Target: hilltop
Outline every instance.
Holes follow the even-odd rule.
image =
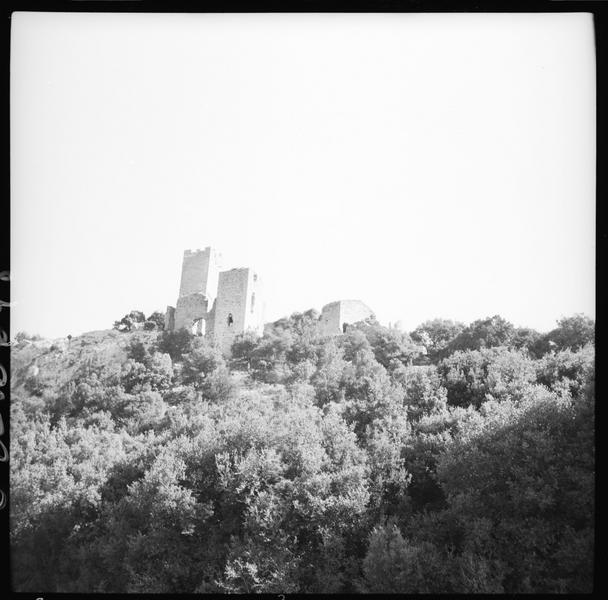
[[[113,329],[88,332],[69,340],[65,338],[49,339],[22,339],[12,344],[11,361],[11,381],[13,390],[18,390],[35,371],[39,369],[38,377],[42,379],[52,379],[60,386],[73,378],[80,365],[92,360],[103,362],[107,364],[119,364],[125,361],[127,356],[126,349],[133,337],[153,340],[157,333],[140,331],[125,334]]]

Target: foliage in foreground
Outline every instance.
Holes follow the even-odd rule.
[[[562,320],[547,336],[514,328],[497,316],[466,326],[438,319],[422,325],[410,335],[363,322],[339,337],[323,338],[317,335],[313,310],[278,322],[261,338],[245,334],[235,344],[229,361],[203,340],[184,332],[127,331],[50,346],[21,340],[13,352],[11,499],[11,535],[13,582],[19,592],[228,592],[378,592],[401,593],[586,592],[592,589],[594,490],[594,347],[589,322],[578,317]],[[422,339],[429,350],[421,354]]]

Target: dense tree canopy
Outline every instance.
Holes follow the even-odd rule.
[[[449,343],[448,348],[449,353],[459,350],[478,350],[484,348],[509,345],[515,335],[515,329],[513,325],[498,315],[475,321],[465,328]]]
[[[412,340],[426,347],[428,357],[433,361],[437,360],[443,357],[448,346],[465,328],[464,324],[445,319],[434,319],[425,322],[418,326],[411,334]]]
[[[262,337],[248,333],[238,336],[227,358],[206,340],[189,333],[127,328],[76,337],[61,344],[23,338],[15,345],[12,360],[11,550],[14,587],[21,592],[310,593],[466,593],[587,592],[592,590],[594,523],[594,371],[593,322],[578,315],[563,320],[548,335],[516,327],[497,316],[465,325],[441,319],[425,322],[409,335],[373,322],[353,324],[343,335],[319,336],[316,311],[306,311],[270,324]]]
[[[578,314],[571,317],[564,317],[558,321],[558,327],[547,334],[546,339],[548,343],[552,342],[556,350],[563,350],[567,349],[576,350],[594,342],[595,330],[595,324],[593,320],[581,314]]]

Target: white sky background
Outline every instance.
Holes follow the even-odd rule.
[[[498,314],[518,325],[550,330],[558,318],[580,312],[594,317],[595,239],[595,62],[592,16],[583,14],[185,15],[26,13],[13,13],[11,59],[12,329],[55,337],[108,327],[132,308],[148,313],[176,303],[183,251],[213,245],[224,254],[226,268],[254,265],[266,284],[267,321],[345,297],[366,301],[383,323],[400,320],[408,331],[434,316],[467,321]]]

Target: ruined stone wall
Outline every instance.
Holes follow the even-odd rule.
[[[341,300],[325,305],[322,310],[321,318],[319,322],[319,330],[322,335],[333,335],[343,333],[344,325],[353,324],[373,316],[373,311],[362,302],[358,300]]]
[[[262,282],[251,268],[234,269],[220,272],[222,256],[210,246],[202,250],[184,251],[179,297],[175,308],[168,306],[165,318],[165,328],[170,331],[185,328],[214,342],[224,353],[228,353],[236,336],[246,331],[253,331],[262,336],[264,330],[265,302]],[[318,326],[321,335],[335,335],[343,333],[345,325],[353,324],[373,316],[372,310],[359,300],[338,300],[323,307]]]
[[[359,300],[342,300],[340,303],[340,327],[342,328],[344,324],[353,324],[373,316],[373,312],[369,307]]]
[[[263,280],[256,273],[252,271],[250,275],[248,294],[248,299],[245,328],[246,330],[253,331],[259,335],[263,335],[265,320],[265,296],[263,284]]]
[[[217,298],[213,304],[212,308],[208,311],[206,315],[205,332],[206,337],[212,342],[214,338],[214,327],[215,311],[217,300]]]
[[[263,330],[264,304],[261,285],[256,274],[251,269],[243,268],[221,272],[219,276],[218,293],[214,310],[213,329],[213,339],[223,353],[227,353],[235,337],[242,332],[249,330],[255,331],[261,335]],[[231,322],[228,321],[231,315]]]
[[[184,328],[192,330],[194,322],[206,317],[208,306],[208,301],[206,297],[203,293],[194,293],[178,298],[175,310],[174,325],[174,330],[178,330]],[[201,333],[200,329],[192,331],[195,333]]]
[[[319,330],[322,335],[333,335],[341,333],[340,318],[340,302],[338,301],[325,305],[322,309],[321,317],[319,321]]]
[[[186,250],[183,257],[182,270],[179,295],[180,297],[195,293],[204,293],[211,302],[217,295],[218,277],[221,260],[221,256],[216,251],[209,247],[197,251]]]

